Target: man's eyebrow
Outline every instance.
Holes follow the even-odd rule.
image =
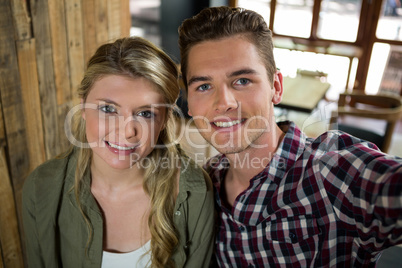
[[[188,86],[189,86],[194,83],[197,82],[201,82],[210,81],[212,80],[211,77],[207,76],[193,76],[195,77],[191,77],[188,82]]]
[[[234,77],[247,74],[257,74],[259,73],[255,70],[250,68],[244,68],[246,69],[241,69],[233,72],[228,75],[228,77]]]

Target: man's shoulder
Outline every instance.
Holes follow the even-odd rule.
[[[358,148],[362,149],[368,153],[374,152],[375,151],[379,151],[378,147],[373,143],[361,139],[344,132],[337,130],[330,130],[323,133],[315,138],[309,138],[310,142],[310,146],[313,150],[317,150],[323,152],[333,152],[352,151]]]
[[[360,170],[367,169],[374,170],[378,169],[389,170],[399,169],[402,164],[402,158],[381,152],[376,145],[368,141],[363,140],[341,131],[336,130],[332,130],[322,134],[315,139],[311,139],[311,143],[305,150],[305,152],[310,158],[325,164],[327,168],[345,166],[353,167]],[[314,154],[314,158],[310,156]]]

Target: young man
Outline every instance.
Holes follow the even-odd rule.
[[[209,160],[206,166],[215,186],[215,195],[219,218],[219,225],[216,241],[216,256],[220,267],[308,266],[329,267],[374,266],[383,249],[402,242],[402,159],[383,154],[374,145],[337,131],[328,132],[315,139],[307,138],[293,122],[275,123],[273,105],[280,102],[283,90],[282,76],[275,66],[271,33],[262,17],[255,12],[237,8],[221,7],[205,9],[196,16],[183,22],[179,30],[179,43],[181,51],[181,64],[183,79],[188,92],[189,112],[203,137],[217,149],[221,154]]]

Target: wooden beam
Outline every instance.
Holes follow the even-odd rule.
[[[108,15],[107,6],[107,0],[95,0],[95,6],[94,10],[95,16],[96,38],[97,47],[107,42],[109,37],[108,32],[108,20],[107,13]]]
[[[29,167],[29,172],[30,172],[39,165],[43,163],[46,159],[42,122],[41,108],[38,77],[35,54],[36,56],[35,39],[17,41],[17,50],[19,70],[21,82],[21,87],[22,105],[25,118],[25,127],[27,135],[27,152],[29,159],[30,166]]]
[[[121,31],[120,33],[120,37],[126,37],[130,35],[131,23],[130,4],[130,0],[121,0],[120,3],[120,19],[121,17],[120,24]]]
[[[67,43],[66,18],[64,0],[59,0],[57,1],[48,1],[49,9],[49,14],[50,30],[52,50],[52,56],[53,62],[57,104],[61,105],[64,103],[72,100],[72,95],[70,82],[69,78],[70,74]]]
[[[1,242],[0,244],[0,268],[4,268],[3,257],[2,259],[3,252],[1,246]]]
[[[60,145],[62,144],[61,140],[65,139],[65,135],[59,132],[57,127],[58,123],[57,101],[55,77],[52,55],[53,55],[52,46],[52,42],[50,26],[49,11],[48,0],[38,0],[36,1],[31,1],[31,10],[33,25],[33,30],[36,42],[36,57],[38,73],[40,95],[41,97],[42,116],[46,151],[46,158],[48,159],[52,158],[62,152],[64,148]]]
[[[17,54],[15,46],[13,23],[11,9],[9,1],[0,1],[0,94],[6,138],[7,140],[8,158],[10,165],[10,173],[15,191],[19,192],[30,168],[29,158],[26,153],[27,143],[27,135],[25,129],[25,118],[22,105],[22,96],[19,71],[18,66]]]
[[[354,85],[353,90],[364,91],[365,89],[367,76],[369,68],[374,43],[376,39],[376,30],[380,14],[382,1],[377,1],[363,0],[362,5],[362,9],[360,21],[360,24],[364,23],[364,27],[359,27],[359,31],[363,29],[364,32],[362,36],[366,37],[366,39],[357,41],[361,41],[362,55],[365,55],[359,58],[358,66],[356,72],[355,84]]]
[[[84,41],[84,60],[86,65],[88,61],[89,61],[90,57],[94,54],[98,46],[97,44],[96,33],[96,26],[95,11],[94,13],[95,7],[95,0],[85,0],[87,1],[83,1],[82,5],[83,19],[83,27],[84,35],[83,33]]]
[[[229,5],[227,6],[232,7],[237,7],[238,5],[238,0],[229,0]]]
[[[70,0],[66,2],[66,14],[67,28],[68,50],[68,55],[70,66],[70,71],[69,69],[70,77],[70,82],[71,86],[70,93],[75,92],[79,86],[83,76],[85,68],[84,55],[84,46],[82,14],[81,0]],[[76,94],[73,94],[73,104],[79,104],[78,98]],[[64,120],[65,116],[59,119]],[[64,105],[69,105],[65,101]]]
[[[108,36],[109,41],[113,41],[117,39],[121,36],[121,10],[120,6],[121,6],[120,0],[110,0],[107,2],[108,8],[107,7],[108,20],[107,18],[108,26]]]
[[[15,27],[14,28],[17,41],[18,40],[22,40],[29,39],[32,37],[31,25],[31,19],[28,13],[27,2],[28,1],[22,0],[11,0],[11,6],[13,17]]]
[[[5,151],[3,147],[0,147],[0,222],[0,236],[1,254],[4,259],[0,261],[0,267],[4,262],[4,267],[8,268],[14,267],[23,268],[23,258],[18,227],[18,223],[14,197],[7,166]]]
[[[1,98],[0,99],[0,147],[2,147],[6,145],[6,138],[4,124],[3,113],[2,109]]]

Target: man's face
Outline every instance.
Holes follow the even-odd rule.
[[[241,152],[248,148],[258,148],[268,146],[268,139],[274,122],[272,103],[277,103],[281,100],[282,90],[282,82],[281,75],[275,74],[274,87],[270,84],[265,66],[259,56],[256,47],[245,38],[240,35],[212,41],[206,41],[196,45],[190,49],[188,59],[188,69],[187,73],[188,83],[188,98],[189,114],[194,117],[194,121],[202,136],[220,152],[227,154]]]

